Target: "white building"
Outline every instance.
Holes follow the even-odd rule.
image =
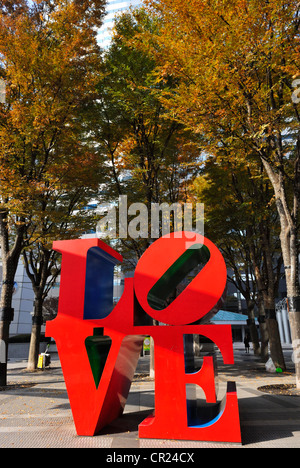
[[[99,29],[98,42],[101,48],[105,49],[109,46],[110,42],[115,19],[118,14],[123,12],[129,10],[130,7],[135,7],[141,4],[141,0],[108,0],[106,8],[106,16],[104,20],[103,26]]]
[[[14,312],[14,319],[11,323],[10,328],[10,335],[26,334],[31,333],[32,325],[32,318],[34,299],[34,294],[31,282],[28,277],[23,263],[20,261],[16,272],[12,305]],[[0,260],[0,279],[2,282],[2,265]],[[1,285],[0,290],[1,292]]]

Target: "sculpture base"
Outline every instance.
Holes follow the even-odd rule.
[[[139,426],[139,438],[144,439],[157,439],[180,440],[184,440],[208,442],[223,442],[241,444],[242,442],[241,438],[240,423],[236,387],[235,382],[227,382],[227,393],[221,402],[209,406],[206,412],[203,412],[203,408],[192,417],[185,427],[179,426],[174,424],[164,428],[160,423],[159,418],[153,414],[146,418]]]

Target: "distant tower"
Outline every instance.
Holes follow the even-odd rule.
[[[106,8],[106,14],[103,25],[99,30],[98,41],[101,48],[106,48],[109,46],[111,39],[111,29],[113,28],[116,15],[121,12],[128,10],[131,6],[135,7],[141,4],[141,0],[108,0]]]

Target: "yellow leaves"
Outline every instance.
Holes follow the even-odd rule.
[[[0,109],[0,197],[11,216],[31,218],[45,215],[43,211],[51,199],[53,203],[59,195],[68,194],[73,189],[84,191],[97,187],[95,174],[99,165],[94,153],[80,139],[80,125],[78,110],[79,103],[88,102],[94,94],[94,86],[100,59],[93,26],[97,25],[101,15],[94,19],[91,12],[100,11],[103,5],[103,1],[83,2],[77,8],[74,2],[66,2],[59,0],[51,11],[44,10],[47,6],[40,1],[35,1],[36,10],[25,9],[22,15],[1,15],[0,28],[0,51],[7,87],[7,105]]]
[[[205,2],[185,2],[181,0],[161,0],[158,6],[155,1],[149,1],[152,8],[162,14],[162,30],[156,39],[161,51],[161,73],[163,77],[167,72],[183,80],[174,101],[178,115],[190,126],[194,117],[194,128],[198,132],[204,128],[198,121],[206,119],[199,109],[207,109],[207,126],[209,131],[211,116],[214,116],[216,123],[223,122],[224,118],[236,120],[238,117],[241,126],[245,107],[253,119],[260,119],[264,126],[264,116],[275,103],[271,103],[271,89],[278,103],[280,88],[283,81],[279,81],[279,76],[286,77],[286,72],[291,73],[291,62],[296,63],[295,53],[299,46],[291,47],[288,30],[293,20],[293,8],[283,11],[281,3],[275,0],[271,2],[246,1],[236,0],[230,3],[221,1]],[[271,70],[274,77],[273,87],[268,83],[266,72],[272,60]],[[283,18],[285,22],[286,34],[281,22]],[[283,98],[291,101],[288,92]],[[283,66],[282,54],[284,54],[285,61]],[[180,106],[180,99],[185,105]]]

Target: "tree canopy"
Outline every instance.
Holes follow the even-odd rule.
[[[48,249],[59,228],[63,224],[62,215],[68,223],[72,213],[66,206],[65,199],[70,209],[71,200],[77,201],[77,210],[85,202],[88,193],[96,187],[99,174],[99,161],[94,149],[88,144],[80,126],[79,116],[84,104],[95,97],[95,84],[99,77],[100,51],[97,42],[97,28],[102,22],[105,2],[101,0],[73,1],[38,0],[37,1],[0,2],[0,76],[6,84],[6,100],[0,107],[0,237],[3,271],[3,284],[1,292],[1,313],[0,339],[7,343],[9,324],[12,319],[11,303],[15,273],[23,247],[37,241]],[[1,369],[1,378],[5,377],[5,368]]]
[[[114,35],[111,44],[104,57],[103,78],[98,82],[99,99],[93,104],[89,115],[91,131],[105,158],[108,170],[103,201],[113,202],[120,195],[128,195],[128,205],[135,202],[144,203],[150,213],[152,203],[171,203],[186,200],[185,190],[198,170],[199,153],[199,143],[195,137],[179,123],[174,120],[171,114],[161,102],[160,97],[162,91],[172,89],[173,85],[171,76],[157,83],[155,71],[156,63],[150,52],[136,47],[135,36],[144,28],[151,34],[155,32],[157,25],[144,10],[138,10],[121,16],[116,23]],[[135,241],[123,241],[124,254],[128,250],[129,260],[134,249],[138,259],[151,241],[151,233],[149,228],[149,237]]]

